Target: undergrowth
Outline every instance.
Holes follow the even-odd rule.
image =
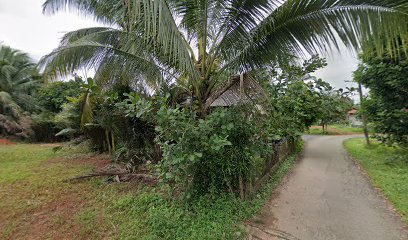
[[[71,159],[77,159],[75,149],[65,149],[53,152],[52,146],[30,145],[16,145],[16,146],[0,148],[2,154],[0,174],[1,183],[5,194],[0,194],[0,237],[7,238],[13,237],[22,238],[31,234],[29,224],[37,221],[34,216],[57,201],[59,210],[42,217],[47,220],[38,225],[48,228],[37,230],[46,238],[56,238],[61,235],[74,239],[242,239],[245,235],[244,222],[249,219],[261,209],[281,180],[295,162],[297,153],[293,155],[283,162],[267,184],[250,200],[241,200],[234,195],[209,195],[187,202],[183,200],[169,197],[168,189],[160,187],[144,187],[140,190],[132,183],[119,183],[107,184],[101,179],[69,183],[62,180],[82,173],[91,171],[92,166],[87,163],[70,163]]]
[[[161,191],[144,188],[135,193],[128,193],[118,196],[113,192],[117,197],[114,198],[107,202],[109,209],[110,220],[115,226],[117,230],[119,239],[241,239],[245,237],[244,221],[251,218],[255,214],[259,212],[262,207],[279,184],[281,180],[294,164],[301,147],[299,146],[297,152],[282,163],[266,185],[250,200],[241,200],[235,196],[230,194],[225,194],[214,197],[201,197],[188,204],[180,200],[169,198]]]

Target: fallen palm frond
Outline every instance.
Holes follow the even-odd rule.
[[[68,179],[69,180],[76,180],[90,178],[94,177],[113,176],[130,176],[135,178],[148,179],[153,179],[155,178],[151,175],[144,174],[140,174],[125,172],[94,172],[96,173],[91,173],[84,175],[83,175]]]
[[[145,182],[154,184],[157,183],[157,179],[155,176],[147,174],[139,173],[133,173],[126,171],[116,171],[112,172],[108,171],[99,171],[101,172],[96,172],[78,176],[64,180],[64,182],[71,182],[71,181],[87,179],[97,177],[113,177],[115,181],[120,182],[128,182],[134,180],[141,180]]]

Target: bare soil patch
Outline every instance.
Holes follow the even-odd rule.
[[[9,141],[11,140],[5,139],[0,139],[0,145],[13,145],[16,143]]]

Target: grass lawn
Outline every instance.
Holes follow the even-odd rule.
[[[108,183],[103,179],[94,179],[71,182],[64,181],[65,179],[88,172],[96,168],[100,168],[109,163],[106,158],[97,155],[81,154],[68,150],[63,150],[56,153],[52,151],[53,146],[33,144],[19,144],[17,145],[0,146],[0,239],[237,239],[244,238],[243,222],[251,217],[260,210],[285,174],[295,162],[295,154],[282,164],[275,175],[252,200],[242,201],[229,195],[221,196],[216,200],[203,198],[189,205],[172,198],[166,193],[169,189],[162,187],[151,188],[139,183]]]
[[[94,201],[94,194],[92,190],[96,188],[96,184],[92,181],[74,184],[66,183],[64,179],[90,171],[107,160],[96,158],[90,158],[84,154],[80,154],[81,158],[66,157],[67,155],[76,156],[77,152],[69,151],[54,153],[52,145],[26,144],[18,144],[16,145],[0,146],[0,239],[76,239],[102,236],[96,234],[99,225],[95,224],[93,228],[88,230],[87,226],[83,224],[82,214]]]
[[[342,135],[357,134],[361,134],[363,133],[363,129],[358,127],[353,127],[348,125],[334,124],[328,126],[328,133],[323,133],[322,128],[321,126],[313,126],[311,127],[309,132],[305,133],[307,134],[318,135]]]
[[[368,173],[374,185],[380,188],[389,200],[393,203],[395,207],[402,215],[404,221],[408,224],[408,152],[398,148],[393,148],[381,145],[378,143],[373,143],[372,146],[366,147],[364,139],[360,138],[352,139],[345,142],[345,146],[349,153],[359,162]]]

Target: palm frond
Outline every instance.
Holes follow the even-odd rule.
[[[177,65],[177,69],[186,73],[193,78],[198,78],[198,73],[195,68],[191,56],[190,47],[183,36],[179,31],[169,8],[166,0],[128,0],[118,1],[108,0],[104,1],[90,0],[49,0],[44,3],[44,12],[52,14],[58,11],[69,9],[78,11],[84,14],[92,16],[103,21],[107,21],[119,27],[124,31],[138,36],[143,39],[145,47],[149,48],[148,50],[154,52],[160,52],[163,60],[165,58],[167,65]],[[78,32],[66,36],[72,39]],[[92,30],[87,28],[88,33]],[[63,38],[66,44],[67,39]],[[81,34],[85,33],[82,30]]]
[[[6,92],[0,91],[0,114],[3,115],[12,117],[14,119],[18,119],[20,118],[22,114],[22,110],[19,105],[15,102],[10,94]]]
[[[376,40],[384,38],[391,42],[398,34],[408,32],[406,8],[407,0],[388,0],[382,1],[374,0],[291,0],[286,2],[275,10],[252,31],[250,41],[237,46],[233,46],[230,51],[237,53],[234,59],[225,65],[224,68],[239,69],[252,69],[274,61],[288,53],[303,54],[326,53],[334,48],[338,47],[338,36],[345,45],[351,49],[359,49],[363,41],[370,38]]]
[[[84,68],[93,68],[100,72],[105,68],[109,67],[111,73],[110,77],[112,81],[119,73],[131,72],[135,76],[144,76],[144,78],[153,80],[158,79],[162,76],[163,71],[167,71],[165,67],[161,68],[158,65],[149,55],[149,54],[143,46],[140,39],[133,37],[134,41],[128,40],[129,36],[116,29],[106,28],[91,29],[87,29],[82,32],[78,31],[75,33],[69,33],[72,38],[64,37],[66,43],[48,55],[42,58],[39,65],[49,77],[54,78],[67,75],[77,70]],[[79,37],[79,40],[74,40]],[[85,34],[90,32],[92,34]]]
[[[95,68],[97,80],[108,85],[131,82],[144,89],[160,89],[161,82],[170,85],[175,82],[200,102],[207,104],[206,99],[211,98],[228,82],[231,75],[249,71],[287,60],[287,56],[302,56],[318,53],[327,53],[338,47],[339,42],[343,42],[349,49],[358,50],[366,40],[372,39],[379,50],[397,48],[400,41],[408,42],[408,0],[224,0],[47,0],[44,6],[44,12],[49,13],[70,9],[110,24],[110,28],[89,28],[71,32],[65,35],[59,48],[41,60],[41,65],[47,74],[68,74],[81,68]],[[197,59],[193,53],[198,50],[199,54]],[[406,47],[397,50],[408,52]]]
[[[81,100],[80,113],[81,111],[80,120],[80,125],[82,129],[86,124],[92,123],[94,118],[93,110],[94,108],[94,104],[92,100],[92,92],[88,90],[83,95]]]
[[[107,24],[117,24],[117,13],[121,11],[122,5],[120,1],[108,0],[109,1],[89,0],[46,0],[43,6],[43,13],[48,14],[54,14],[60,11],[70,10],[75,11],[79,14],[86,16],[93,17],[97,21]]]
[[[256,27],[264,18],[266,13],[277,7],[280,1],[271,1],[265,0],[259,1],[243,0],[231,0],[227,2],[228,6],[223,13],[222,22],[218,30],[218,36],[219,34],[221,39],[219,43],[215,42],[213,43],[218,45],[216,49],[222,49],[229,48],[225,46],[235,45],[237,40],[246,39],[250,37],[250,31]]]
[[[199,78],[199,74],[195,66],[189,46],[186,40],[179,30],[174,18],[166,1],[164,0],[157,0],[153,1],[149,0],[134,0],[132,6],[132,19],[141,21],[137,25],[141,27],[141,35],[144,39],[146,46],[150,46],[154,53],[160,53],[163,59],[165,58],[167,65],[176,66],[178,70],[190,76],[193,80],[197,81]]]
[[[39,75],[34,65],[28,55],[19,51],[13,49],[9,47],[0,45],[0,90],[3,94],[2,95],[3,102],[7,99],[4,94],[7,93],[9,97],[18,107],[31,112],[35,109],[35,103],[31,95],[32,91],[37,87],[40,82],[38,77]],[[12,109],[16,109],[13,106]]]
[[[117,31],[115,29],[107,27],[89,27],[91,28],[86,28],[80,29],[66,33],[62,38],[60,42],[60,47],[62,47],[75,42],[85,37],[95,36],[95,34],[99,34],[105,32]]]

